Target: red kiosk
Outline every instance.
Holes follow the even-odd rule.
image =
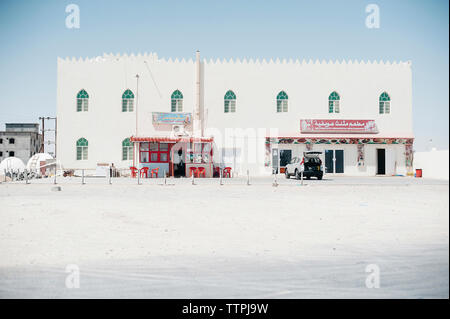
[[[130,141],[136,144],[134,149],[138,151],[138,155],[134,159],[135,166],[137,163],[139,170],[148,166],[149,177],[154,177],[155,174],[158,177],[164,177],[164,173],[168,176],[182,176],[189,177],[193,173],[198,177],[213,177],[213,138],[199,137],[141,137],[131,136]]]

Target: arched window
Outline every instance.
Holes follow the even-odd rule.
[[[122,141],[122,160],[132,160],[133,158],[133,145],[128,137]]]
[[[84,111],[84,112],[88,111],[88,106],[89,96],[87,92],[83,89],[79,91],[77,95],[77,112],[81,112]]]
[[[329,113],[339,113],[340,111],[339,105],[340,97],[338,93],[334,91],[330,94],[329,99]]]
[[[232,113],[236,112],[236,96],[234,92],[230,90],[228,91],[227,91],[224,97],[224,112],[227,113]]]
[[[390,112],[390,96],[385,92],[384,92],[380,95],[379,100],[379,113],[382,114],[389,114]]]
[[[76,145],[76,152],[77,160],[87,160],[88,158],[88,142],[85,138],[81,138],[77,140]]]
[[[277,108],[277,112],[288,112],[288,96],[285,91],[280,91],[276,98]]]
[[[183,110],[183,97],[182,93],[178,90],[176,90],[172,93],[171,98],[171,111],[174,112],[182,112]]]
[[[133,111],[134,103],[134,95],[132,91],[128,89],[123,93],[122,98],[122,112],[131,112]]]

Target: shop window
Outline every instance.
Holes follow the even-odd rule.
[[[330,94],[329,99],[329,113],[340,113],[340,97],[338,93],[334,91]]]
[[[390,96],[385,92],[384,92],[380,95],[379,100],[379,114],[389,114],[390,112]]]
[[[133,158],[133,145],[128,137],[122,141],[122,160],[132,160]]]
[[[171,98],[171,112],[182,112],[183,110],[183,97],[182,93],[178,90],[176,90],[172,93]]]
[[[9,153],[9,157],[14,157],[15,156],[15,152],[14,151],[10,151]]]
[[[168,143],[150,142],[152,143],[140,143],[140,163],[151,163],[155,162],[159,163],[168,162],[169,160],[169,147]]]
[[[143,163],[148,163],[149,161],[149,143],[140,143],[140,162]]]
[[[83,89],[79,91],[77,95],[77,112],[87,112],[88,110],[88,106],[89,96],[87,92]]]
[[[76,143],[76,159],[79,160],[87,160],[88,158],[88,141],[84,138],[80,138]]]
[[[194,143],[196,142],[188,144],[186,163],[209,163],[211,159],[212,152],[210,143]]]
[[[132,112],[134,108],[134,95],[132,91],[128,89],[123,93],[122,98],[122,112]]]
[[[15,139],[13,138],[9,138],[9,144],[15,144]]]
[[[277,106],[277,111],[278,113],[283,112],[288,112],[288,96],[285,91],[281,91],[277,96],[276,100]]]
[[[227,91],[224,97],[224,112],[227,113],[232,113],[236,112],[236,96],[234,92],[230,90],[228,91]]]

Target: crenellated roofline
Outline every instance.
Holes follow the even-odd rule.
[[[232,64],[241,65],[300,65],[304,66],[311,65],[368,65],[391,66],[411,66],[411,61],[387,61],[379,60],[367,61],[352,59],[335,60],[303,59],[282,59],[278,58],[274,59],[247,58],[225,59],[215,58],[217,59],[203,59],[202,62],[207,65],[228,65]],[[131,61],[137,61],[141,60],[156,63],[185,64],[193,64],[196,62],[191,58],[187,59],[183,58],[159,58],[156,53],[150,52],[151,53],[126,54],[128,53],[122,54],[105,53],[101,56],[89,58],[89,57],[84,58],[68,57],[64,58],[58,57],[58,63],[97,63],[128,60]]]

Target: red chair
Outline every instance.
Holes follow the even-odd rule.
[[[225,178],[229,177],[227,178],[231,178],[231,167],[225,167],[223,170],[223,177]]]
[[[137,168],[133,166],[134,167],[130,167],[131,172],[131,176],[132,178],[136,178],[137,176],[138,169]]]
[[[157,179],[158,176],[159,168],[159,167],[152,169],[151,172],[151,177],[152,179],[154,174],[155,174]]]
[[[194,174],[195,177],[198,177],[198,168],[196,167],[191,167],[189,168],[190,172],[190,177]]]
[[[198,167],[198,176],[199,178],[202,174],[206,179],[206,169],[203,167]]]
[[[148,178],[148,172],[149,168],[148,167],[144,167],[140,169],[140,177],[144,177],[145,175],[145,178]]]

